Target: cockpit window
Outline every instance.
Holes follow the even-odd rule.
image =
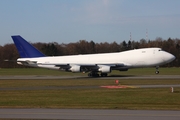
[[[164,51],[161,49],[157,50],[160,51]]]

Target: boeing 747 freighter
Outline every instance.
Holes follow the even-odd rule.
[[[79,55],[59,56],[55,56],[51,57],[50,56],[46,56],[34,47],[24,39],[20,36],[18,35],[16,36],[12,36],[12,38],[18,51],[21,58],[18,58],[17,61],[18,64],[23,65],[34,67],[38,67],[52,69],[68,71],[75,73],[77,72],[81,72],[85,73],[88,72],[88,76],[93,77],[102,76],[106,76],[113,70],[126,71],[131,68],[150,67],[156,67],[156,74],[158,74],[159,73],[158,68],[161,64],[162,65],[172,62],[175,58],[175,56],[165,51],[164,51],[160,48],[150,48],[136,49],[122,52],[110,53],[93,54]]]

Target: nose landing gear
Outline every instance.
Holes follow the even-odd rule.
[[[158,71],[159,66],[156,66],[156,70],[155,73],[158,74],[159,74],[159,69]]]

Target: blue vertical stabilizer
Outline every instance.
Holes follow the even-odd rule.
[[[13,40],[18,51],[21,58],[29,58],[40,57],[44,57],[45,55],[38,50],[24,39],[20,36],[18,35],[16,36],[11,36]]]

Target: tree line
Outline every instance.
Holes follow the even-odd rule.
[[[140,41],[136,41],[132,40],[126,41],[125,40],[119,43],[115,42],[115,41],[111,43],[106,42],[96,43],[95,42],[91,40],[90,42],[85,40],[79,40],[78,42],[74,43],[70,43],[66,44],[62,43],[60,44],[56,42],[46,43],[39,43],[41,42],[36,43],[32,43],[35,47],[43,53],[48,56],[60,56],[69,55],[88,54],[101,53],[120,52],[133,49],[144,48],[157,47],[161,48],[166,51],[171,53],[176,56],[176,58],[173,62],[166,65],[164,66],[169,67],[179,67],[180,65],[180,39],[177,38],[175,39],[168,38],[167,40],[163,39],[159,37],[154,40],[149,40],[141,39]],[[0,46],[0,58],[1,62],[0,63],[0,68],[12,68],[25,67],[23,66],[17,65],[15,61],[13,62],[6,62],[3,60],[15,60],[20,57],[19,56],[18,52],[14,44],[7,44],[3,46]]]

